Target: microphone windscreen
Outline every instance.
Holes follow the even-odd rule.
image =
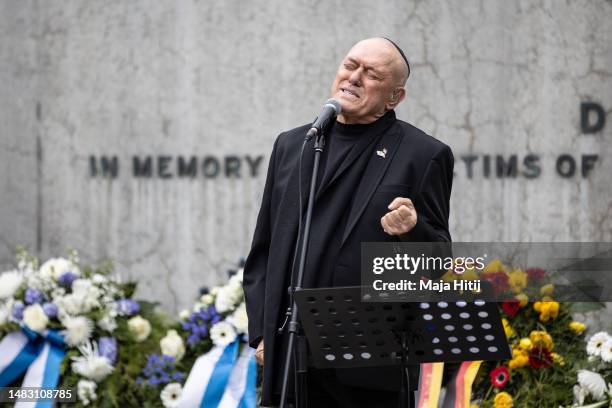
[[[340,102],[337,99],[331,98],[326,101],[326,105],[332,105],[337,115],[341,113],[341,106]]]

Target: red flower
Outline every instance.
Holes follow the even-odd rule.
[[[499,389],[503,388],[509,380],[509,369],[505,366],[499,366],[490,372],[490,376],[491,380],[493,386]]]
[[[508,289],[509,285],[508,284],[508,275],[503,272],[492,272],[481,275],[481,278],[491,282],[496,295]]]
[[[520,309],[520,303],[516,301],[504,301],[501,306],[503,310],[508,316],[512,318],[516,316],[516,315]]]
[[[529,281],[535,280],[536,281],[540,280],[545,276],[546,272],[544,269],[540,268],[530,268],[526,270],[527,276]]]
[[[534,347],[529,353],[529,362],[532,367],[536,369],[547,368],[551,366],[553,362],[553,358],[550,351],[545,348],[540,348]]]

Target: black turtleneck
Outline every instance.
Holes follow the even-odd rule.
[[[372,147],[368,141],[373,142],[376,137],[381,135],[380,131],[388,126],[395,118],[394,112],[390,111],[374,122],[369,124],[344,124],[336,121],[329,132],[326,139],[326,146],[322,155],[320,165],[317,186],[317,191],[326,186],[354,147],[365,149],[369,146]],[[360,142],[366,142],[366,144],[359,146]]]

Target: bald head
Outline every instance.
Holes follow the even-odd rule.
[[[399,104],[405,98],[405,91],[404,86],[409,74],[409,68],[400,51],[390,40],[378,37],[361,40],[351,48],[339,67],[332,89],[332,96],[338,99],[342,105],[342,112],[338,120],[345,123],[371,123]]]
[[[375,37],[361,40],[352,47],[354,48],[358,46],[373,47],[378,48],[387,55],[394,79],[394,82],[401,86],[405,86],[410,73],[407,59],[397,44],[387,38],[381,37]]]

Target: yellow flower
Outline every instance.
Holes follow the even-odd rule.
[[[500,272],[505,272],[507,271],[507,267],[503,265],[503,264],[500,259],[494,259],[488,265],[487,264],[483,270],[483,273]]]
[[[512,291],[517,294],[521,292],[527,285],[527,274],[520,269],[515,269],[508,274],[509,280],[508,278],[508,283]]]
[[[455,280],[457,276],[452,270],[448,270],[447,273],[446,271],[442,277],[442,279],[443,281],[450,282]]]
[[[543,296],[550,296],[553,294],[554,290],[554,285],[552,284],[547,284],[543,286],[542,286],[540,290],[540,294]]]
[[[532,349],[533,345],[530,339],[528,338],[522,338],[519,343],[519,347],[523,350],[524,350],[528,351]]]
[[[503,318],[502,317],[502,322],[504,330],[505,333],[507,338],[511,338],[515,333],[513,329],[507,319]]]
[[[520,293],[515,296],[515,298],[519,301],[519,305],[522,307],[526,306],[528,304],[529,300],[528,296],[524,293]]]
[[[493,403],[494,408],[512,408],[513,406],[513,399],[511,395],[506,392],[500,392],[495,396],[494,401],[494,405]]]
[[[573,332],[577,334],[581,334],[586,328],[586,326],[582,323],[577,321],[573,321],[569,323],[569,327]]]
[[[479,408],[479,405],[475,403],[471,403],[470,406],[470,408]]]
[[[442,275],[442,280],[450,282],[457,280],[475,280],[480,278],[477,272],[472,268],[468,268],[461,274],[455,273],[452,269],[445,272],[443,276]]]
[[[465,280],[474,280],[479,279],[479,276],[477,272],[472,268],[468,269],[463,273],[462,278]]]
[[[534,310],[540,313],[540,320],[545,323],[551,319],[556,319],[558,316],[560,306],[558,302],[554,301],[539,301],[534,303]]]
[[[514,370],[525,366],[529,364],[529,356],[528,351],[520,347],[520,344],[518,344],[513,346],[512,353],[512,358],[508,364],[509,368]]]
[[[546,331],[531,331],[529,338],[533,346],[539,348],[545,348],[549,350],[553,350],[554,344],[552,338]]]
[[[565,366],[565,361],[563,357],[557,353],[553,352],[551,355],[553,359],[553,362],[561,366]]]

